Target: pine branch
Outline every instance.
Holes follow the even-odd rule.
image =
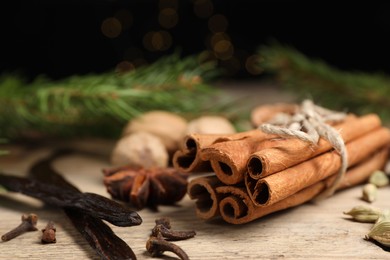
[[[312,98],[318,103],[327,107],[339,110],[347,110],[359,114],[370,113],[370,112],[379,114],[385,122],[390,122],[390,76],[382,74],[371,74],[367,73],[342,71],[330,66],[321,60],[310,59],[303,54],[292,48],[276,44],[268,46],[264,46],[259,49],[258,53],[260,57],[258,65],[266,72],[273,74],[283,87],[292,91],[303,98]]]
[[[96,75],[75,76],[59,81],[52,81],[44,77],[39,77],[29,84],[18,75],[3,75],[0,79],[0,136],[8,138],[28,137],[42,134],[52,136],[81,136],[85,135],[111,137],[118,136],[123,126],[127,121],[144,112],[157,109],[170,111],[188,116],[192,116],[209,111],[218,106],[211,98],[217,94],[217,90],[206,83],[215,77],[218,72],[212,63],[199,64],[195,57],[180,58],[178,53],[161,59],[153,64],[146,67],[142,67],[125,74],[120,74],[113,72]]]

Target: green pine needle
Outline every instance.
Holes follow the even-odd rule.
[[[293,48],[280,45],[281,44],[273,44],[259,48],[259,65],[266,73],[270,73],[275,76],[283,87],[292,91],[303,98],[311,98],[321,105],[334,109],[352,112],[359,114],[372,113],[376,113],[380,115],[382,119],[388,123],[390,122],[390,76],[382,74],[371,74],[367,73],[342,71],[331,66],[320,60],[310,59],[303,54]]]
[[[184,115],[188,117],[219,110],[215,97],[218,93],[216,89],[206,83],[218,76],[218,71],[212,63],[199,64],[196,57],[181,58],[177,53],[159,60],[153,64],[139,68],[124,74],[113,72],[95,75],[74,76],[58,81],[52,81],[44,77],[39,77],[29,84],[18,75],[3,75],[0,79],[0,136],[8,138],[31,137],[43,135],[54,136],[90,136],[117,137],[125,123],[139,114],[152,110],[165,110]]]

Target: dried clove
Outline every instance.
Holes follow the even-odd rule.
[[[166,250],[175,254],[181,259],[189,259],[188,255],[178,246],[168,241],[175,241],[182,240],[194,237],[197,233],[194,231],[176,231],[172,230],[170,222],[168,218],[160,218],[155,220],[156,226],[152,229],[152,233],[146,244],[146,248],[149,253],[153,256],[161,256]]]
[[[38,218],[36,214],[31,214],[27,215],[22,215],[21,219],[22,223],[18,226],[5,234],[0,238],[4,241],[8,241],[26,232],[33,231],[37,231],[36,225],[37,225]]]
[[[56,229],[53,222],[51,221],[50,220],[44,229],[42,229],[42,235],[41,242],[44,244],[52,243],[56,243]]]
[[[164,252],[167,251],[171,252],[177,255],[180,259],[184,260],[188,260],[189,258],[187,254],[178,246],[159,237],[152,236],[151,235],[146,244],[146,248],[149,253],[154,257],[163,255]]]
[[[158,235],[160,235],[165,239],[171,241],[175,241],[182,240],[194,237],[196,234],[196,232],[192,230],[188,231],[176,231],[171,229],[171,227],[170,223],[158,221],[156,219],[156,225],[152,230],[152,236],[158,237]]]
[[[141,217],[134,211],[129,208],[110,199],[100,195],[92,193],[82,193],[50,183],[46,183],[31,179],[3,174],[0,173],[0,184],[8,190],[21,193],[41,200],[49,204],[65,208],[75,208],[85,213],[101,219],[103,219],[117,226],[129,226],[140,225],[142,221]]]

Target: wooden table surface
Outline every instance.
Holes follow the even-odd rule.
[[[156,218],[164,216],[170,217],[174,230],[195,230],[198,234],[192,239],[174,242],[189,254],[190,259],[328,259],[332,258],[343,259],[390,259],[390,253],[364,238],[373,225],[350,221],[343,213],[354,206],[368,204],[360,199],[362,186],[358,186],[338,193],[317,204],[309,203],[273,214],[244,225],[231,225],[220,220],[206,221],[197,218],[195,214],[195,203],[186,196],[177,206],[162,206],[157,213],[147,209],[140,210],[139,213],[143,220],[142,225],[131,227],[117,227],[110,225],[117,235],[130,245],[139,259],[152,259],[146,251],[145,245]],[[57,243],[44,245],[40,241],[41,232],[30,232],[7,242],[0,242],[0,259],[99,259],[83,238],[72,225],[61,209],[45,206],[39,201],[19,194],[0,191],[0,234],[3,234],[19,224],[21,215],[28,213],[36,213],[39,217],[38,228],[42,229],[50,219],[55,222],[57,229]],[[103,140],[79,140],[79,141],[55,143],[41,147],[28,147],[16,145],[3,146],[11,151],[10,155],[0,157],[0,170],[17,175],[24,175],[33,162],[48,155],[54,149],[65,146],[74,147],[78,152],[58,159],[53,166],[82,191],[94,192],[109,197],[102,182],[101,168],[110,166],[108,158],[114,142]],[[372,205],[385,209],[390,207],[390,187],[380,188],[378,199]],[[165,259],[177,259],[172,253],[166,253]]]

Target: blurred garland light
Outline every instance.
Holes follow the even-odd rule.
[[[113,17],[109,17],[104,20],[101,25],[101,30],[102,34],[109,38],[115,38],[117,37],[121,34],[122,30],[122,25],[120,21],[117,18]]]
[[[150,51],[164,51],[168,49],[172,46],[172,38],[170,33],[166,31],[162,30],[158,31],[151,31],[145,34],[144,38],[143,39],[143,44],[146,49]]]
[[[245,67],[248,72],[253,75],[258,75],[262,73],[263,71],[263,69],[259,66],[257,65],[261,62],[261,58],[260,56],[255,54],[256,55],[252,55],[247,58],[245,63]]]

